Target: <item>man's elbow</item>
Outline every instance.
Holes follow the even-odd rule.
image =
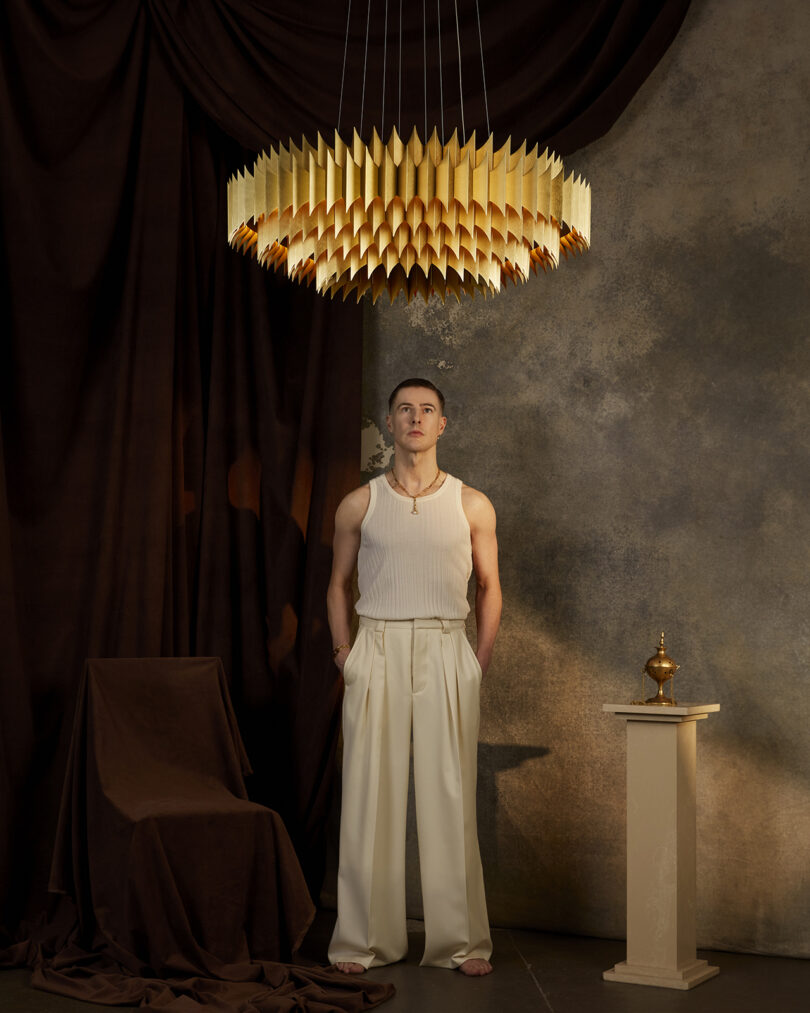
[[[343,600],[352,593],[352,581],[333,577],[330,581],[327,590],[327,600],[332,600],[339,601]]]
[[[483,575],[476,575],[477,593],[481,595],[491,594],[500,595],[500,584],[497,576]]]

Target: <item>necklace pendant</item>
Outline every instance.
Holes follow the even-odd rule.
[[[416,497],[412,497],[413,501],[413,506],[411,512],[411,514],[417,514],[419,513],[416,501]]]

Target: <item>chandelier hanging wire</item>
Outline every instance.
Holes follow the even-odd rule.
[[[428,138],[427,17],[423,0],[424,143],[414,126],[406,143],[401,132],[402,60],[402,0],[399,4],[398,116],[387,143],[383,143],[388,39],[388,0],[385,4],[382,103],[379,135],[373,127],[368,143],[362,141],[372,0],[367,7],[360,122],[348,144],[340,134],[351,12],[349,0],[337,124],[332,147],[318,133],[316,143],[279,145],[259,155],[252,169],[238,172],[228,183],[229,244],[255,257],[261,265],[285,272],[292,281],[315,285],[320,294],[361,297],[370,290],[373,303],[386,291],[392,303],[401,292],[409,303],[417,294],[425,298],[498,293],[505,281],[526,282],[532,272],[556,268],[562,256],[585,252],[590,246],[590,186],[578,176],[564,176],[562,160],[549,150],[527,149],[526,141],[513,151],[510,138],[496,151],[490,127],[478,0],[476,10],[487,133],[487,140],[478,148],[474,130],[468,141],[465,128],[458,2],[454,0],[458,62],[462,140],[456,130],[445,140],[441,45],[441,1],[437,0],[440,126]]]

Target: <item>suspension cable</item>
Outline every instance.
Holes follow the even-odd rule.
[[[427,141],[427,56],[426,33],[426,0],[423,0],[423,66],[424,88],[424,134],[425,144]]]
[[[440,0],[437,0],[437,35],[438,39],[439,71],[439,81],[440,103],[441,121],[442,143],[444,146],[445,140],[444,117],[443,89],[442,74],[442,58],[441,35],[440,10]]]
[[[388,0],[385,0],[384,38],[383,57],[382,94],[381,128],[380,133],[384,140],[384,126],[385,104],[386,80],[387,44],[388,16]]]
[[[337,122],[337,132],[340,132],[345,75],[347,56],[350,17],[351,13],[351,0],[348,0],[348,7],[344,47],[343,65],[341,77],[341,82],[338,117]]]
[[[464,114],[464,101],[463,96],[462,73],[461,51],[458,6],[457,0],[454,0],[456,25],[457,44],[458,52],[459,85],[460,105],[463,144],[466,143],[466,134]]]
[[[489,118],[487,94],[486,82],[484,66],[483,43],[482,42],[480,14],[478,0],[475,1],[479,40],[479,45],[481,60],[482,77],[484,93],[484,98],[487,132],[487,137],[491,132]]]
[[[370,18],[371,0],[368,0],[368,6],[364,56],[363,79],[361,103],[360,128],[359,132],[361,137],[363,133],[364,105],[365,97],[366,77],[367,59],[369,32]]]

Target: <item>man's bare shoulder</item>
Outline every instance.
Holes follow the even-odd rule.
[[[359,527],[368,509],[370,498],[370,489],[367,483],[347,494],[340,503],[336,512],[335,521],[336,527],[349,529]]]
[[[495,517],[495,510],[489,498],[482,492],[466,484],[462,484],[462,506],[467,517],[470,522],[487,523],[494,523]]]

